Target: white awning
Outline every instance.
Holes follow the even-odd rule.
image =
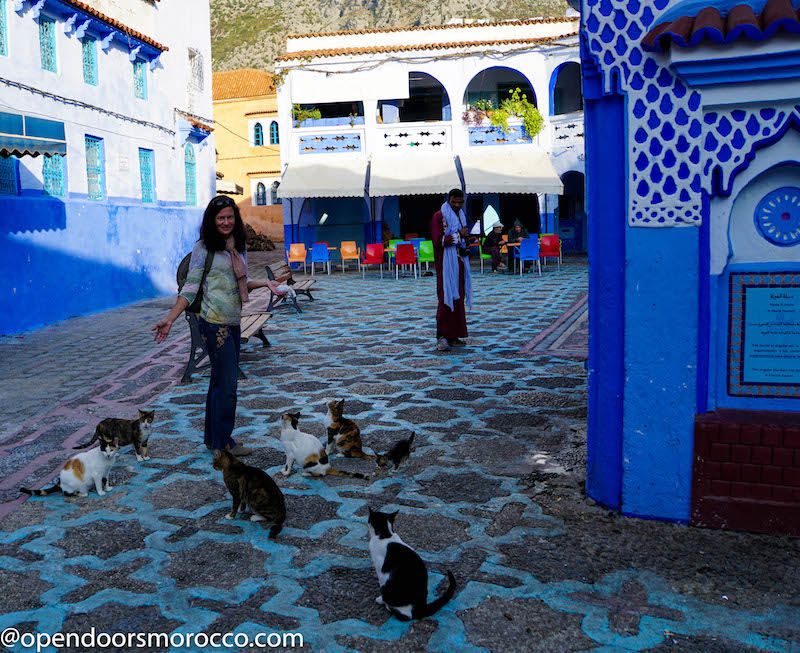
[[[318,159],[311,163],[290,164],[284,173],[277,191],[278,197],[283,198],[310,197],[361,197],[365,194],[367,159],[339,158],[339,155],[331,154],[329,159],[322,160]]]
[[[453,188],[461,188],[461,184],[457,171],[453,154],[420,153],[413,156],[405,155],[388,155],[372,158],[370,170],[369,193],[371,197],[432,194],[445,195]]]
[[[459,155],[465,180],[465,189],[467,194],[484,193],[516,193],[563,194],[563,185],[551,162],[548,154],[540,152],[528,152],[515,148],[510,151],[496,152],[471,152]]]
[[[234,182],[221,179],[217,179],[216,184],[216,190],[217,194],[242,195],[243,193],[243,188]]]

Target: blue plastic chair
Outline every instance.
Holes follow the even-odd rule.
[[[518,256],[520,268],[520,274],[522,277],[525,261],[536,261],[539,276],[541,276],[541,266],[539,252],[539,245],[538,238],[526,238],[520,240]]]
[[[331,271],[330,256],[327,243],[313,243],[311,251],[311,275],[314,276],[315,267],[315,263],[319,262],[319,263],[323,264],[323,270],[327,264],[327,272],[330,276]]]
[[[416,252],[418,256],[419,254],[420,243],[426,240],[425,238],[412,238],[414,239],[410,239],[410,241],[413,245],[415,249],[415,253]]]

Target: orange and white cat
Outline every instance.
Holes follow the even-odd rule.
[[[85,498],[93,485],[97,491],[98,495],[103,496],[107,490],[113,488],[109,482],[109,474],[119,452],[119,444],[116,439],[110,442],[104,442],[101,446],[78,454],[72,457],[66,462],[59,475],[59,479],[54,486],[45,489],[33,490],[21,487],[20,492],[36,496],[49,495],[61,491],[66,495],[77,494]]]

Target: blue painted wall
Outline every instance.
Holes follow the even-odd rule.
[[[177,207],[164,204],[146,205],[112,199],[107,202],[94,202],[72,195],[65,202],[40,195],[3,198],[0,204],[0,334],[14,334],[78,315],[82,315],[126,304],[140,299],[175,292],[175,269],[197,238],[202,210],[195,207]]]
[[[625,100],[620,93],[604,94],[597,71],[590,54],[582,47],[584,83],[586,139],[586,202],[589,215],[589,374],[587,457],[587,494],[596,500],[612,508],[620,508],[622,483],[622,430],[624,367],[623,337],[625,322],[624,312],[626,195]]]
[[[623,513],[674,520],[688,520],[691,484],[694,415],[696,411],[696,371],[698,344],[698,271],[695,263],[698,259],[699,230],[695,228],[642,229],[633,227],[626,230],[627,261],[625,291],[625,393],[623,417]]]
[[[363,198],[314,198],[308,202],[301,215],[294,242],[303,242],[309,248],[315,242],[327,242],[332,246],[339,247],[341,242],[350,240],[355,241],[363,250],[365,239],[365,226],[370,223],[369,207]],[[324,213],[329,214],[323,225],[319,225],[319,220]]]

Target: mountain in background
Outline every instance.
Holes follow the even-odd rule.
[[[434,0],[426,2],[415,0],[290,0],[210,0],[213,71],[252,67],[272,72],[274,59],[285,50],[286,35],[295,33],[388,27],[402,27],[445,23],[454,18],[499,20],[544,17],[563,17],[568,9],[568,0]]]

